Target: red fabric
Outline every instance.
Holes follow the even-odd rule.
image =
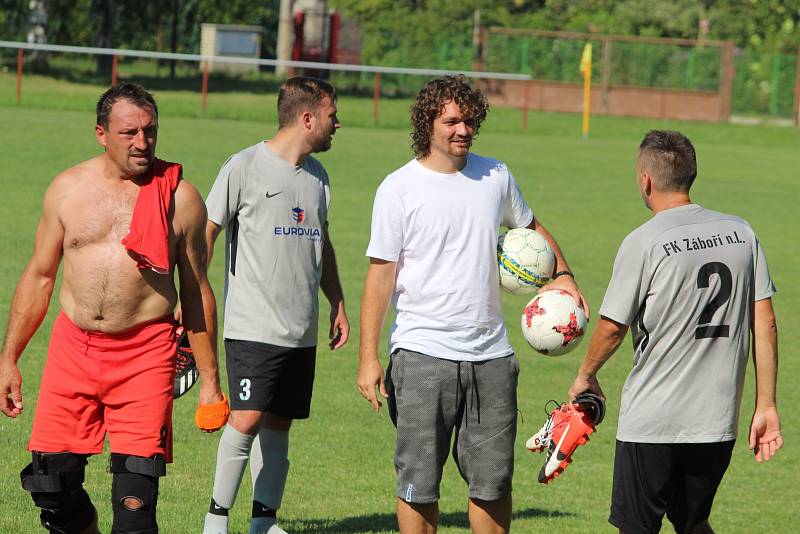
[[[160,274],[170,274],[169,249],[169,212],[171,208],[174,193],[182,177],[182,165],[156,158],[153,163],[140,189],[134,209],[128,234],[122,240],[122,244],[136,258],[138,269],[150,269]]]
[[[53,326],[48,354],[43,373],[28,450],[43,452],[73,452],[79,454],[98,454],[102,452],[104,439],[108,432],[111,452],[146,457],[162,454],[167,462],[172,462],[172,426],[174,367],[176,348],[175,328],[171,315],[119,334],[107,334],[82,330],[61,311]]]

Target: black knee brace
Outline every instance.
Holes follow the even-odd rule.
[[[166,464],[163,458],[159,456],[148,458],[112,453],[110,460],[110,470],[113,475],[112,492],[112,506],[114,515],[111,534],[158,534],[158,528],[156,516],[159,477],[166,475]]]
[[[20,474],[22,487],[31,493],[35,505],[41,509],[40,518],[42,525],[52,533],[59,534],[70,534],[78,532],[91,525],[97,514],[87,493],[83,489],[84,473],[87,462],[85,456],[72,453],[46,453],[32,452],[32,462]]]

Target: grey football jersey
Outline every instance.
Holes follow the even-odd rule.
[[[611,279],[600,312],[602,316],[630,326],[634,348],[633,367],[623,387],[617,439],[630,442],[669,443],[717,442],[735,439],[744,377],[748,358],[753,301],[769,298],[775,291],[759,242],[747,222],[738,217],[710,211],[694,203],[660,212],[625,238],[617,254]]]
[[[226,229],[224,338],[254,341],[289,347],[314,346],[317,341],[318,306],[318,290],[321,276],[322,248],[330,197],[328,176],[322,165],[312,157],[306,157],[301,166],[296,167],[274,154],[263,141],[234,155],[223,165],[207,198],[208,218]]]

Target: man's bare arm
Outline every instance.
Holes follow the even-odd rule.
[[[346,314],[342,288],[339,276],[335,253],[327,227],[324,232],[324,239],[322,253],[322,269],[320,287],[331,305],[329,336],[331,349],[335,350],[345,345],[349,338],[350,328],[349,321]]]
[[[771,299],[755,301],[753,326],[753,357],[756,379],[756,397],[755,408],[751,424],[749,440],[750,449],[754,451],[757,462],[767,461],[782,447],[783,441],[777,407],[776,391],[778,360],[777,325]]]
[[[366,278],[364,292],[361,303],[360,328],[359,365],[357,384],[361,395],[371,403],[374,410],[379,411],[381,403],[376,394],[376,386],[383,397],[387,398],[383,377],[383,372],[378,357],[378,345],[382,329],[395,283],[396,263],[383,260],[371,258]]]
[[[588,303],[581,293],[573,276],[565,275],[553,280],[541,289],[543,290],[554,289],[561,289],[571,294],[578,305],[582,307],[588,320],[590,313]],[[556,261],[555,272],[572,272],[562,251],[556,240],[548,230],[535,218],[527,228],[534,230],[542,235],[551,247],[554,253]]]
[[[63,179],[57,178],[46,191],[42,213],[36,232],[34,251],[20,278],[12,300],[5,338],[0,359],[0,410],[9,417],[15,417],[22,412],[22,378],[17,365],[19,358],[46,315],[63,252],[64,229],[58,217],[58,205]]]
[[[217,329],[216,302],[207,275],[208,254],[206,240],[206,223],[207,219],[205,205],[197,190],[190,184],[184,181],[180,184],[175,196],[175,213],[184,232],[177,245],[177,265],[179,273],[181,303],[183,324],[188,334],[201,379],[199,401],[201,405],[219,402],[223,397],[220,389],[216,349],[217,345]]]
[[[570,399],[574,399],[578,395],[586,391],[590,391],[604,397],[596,376],[599,370],[616,351],[627,333],[628,327],[602,316],[597,323],[584,359],[576,378],[568,393]]]

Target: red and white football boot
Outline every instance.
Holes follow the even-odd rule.
[[[543,427],[526,442],[526,447],[532,451],[540,451],[547,450],[546,460],[539,473],[538,479],[540,483],[548,483],[563,472],[572,461],[572,454],[579,445],[583,445],[589,441],[589,435],[595,431],[597,425],[602,421],[604,414],[604,400],[597,396],[592,394],[582,394],[575,401],[563,404],[554,409]]]

